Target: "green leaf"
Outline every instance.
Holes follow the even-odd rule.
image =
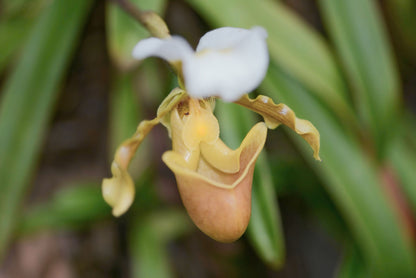
[[[57,192],[50,200],[35,206],[29,208],[20,221],[18,229],[19,234],[25,235],[34,233],[39,231],[55,229],[75,229],[90,225],[94,221],[111,215],[111,209],[104,201],[102,197],[100,185],[97,183],[79,183],[64,188]]]
[[[141,116],[138,100],[135,96],[132,81],[132,74],[126,73],[115,74],[112,89],[110,93],[111,96],[110,101],[110,121],[111,147],[112,153],[116,150],[117,146],[132,135],[135,131],[140,120]]]
[[[252,195],[252,212],[247,232],[247,234],[251,242],[262,259],[271,266],[275,268],[280,268],[283,264],[285,260],[285,248],[279,208],[277,202],[277,195],[274,187],[268,160],[265,152],[263,152],[258,159],[255,170],[253,184],[254,185]]]
[[[394,29],[391,33],[392,33],[398,38],[397,47],[397,51],[400,56],[410,57],[414,63],[416,60],[416,36],[414,30],[414,26],[416,26],[416,16],[415,12],[416,8],[416,1],[412,0],[388,0],[381,3],[385,4],[384,8],[388,14],[389,25],[391,24]],[[403,55],[403,51],[407,52]]]
[[[119,8],[116,4],[109,1],[107,8],[107,15],[106,20],[108,32],[108,45],[110,56],[118,67],[123,70],[127,70],[132,69],[139,62],[132,57],[132,50],[139,40],[143,39],[149,36],[149,32],[134,19]],[[167,3],[166,0],[131,0],[132,3],[142,10],[150,10],[162,15]]]
[[[277,203],[277,195],[276,195],[266,154],[264,150],[258,159],[254,173],[252,195],[252,209],[251,216],[247,232],[248,237],[261,258],[272,267],[277,268],[283,264],[285,253],[283,234],[281,227],[279,209]],[[216,109],[221,128],[221,136],[225,142],[234,148],[237,148],[249,130],[255,123],[252,112],[245,109],[234,104],[226,104],[217,101]]]
[[[337,272],[337,278],[360,278],[369,277],[366,271],[366,267],[362,258],[356,247],[355,247],[350,242],[351,246],[347,247],[343,257],[342,262]]]
[[[327,189],[346,220],[368,264],[374,272],[376,277],[416,277],[416,269],[414,264],[415,256],[411,241],[406,235],[381,185],[378,170],[370,159],[364,153],[358,143],[346,135],[343,127],[339,125],[327,110],[318,102],[298,83],[280,70],[276,66],[272,65],[264,83],[264,88],[273,93],[274,97],[278,98],[291,107],[300,117],[310,120],[317,128],[321,135],[321,157],[323,162],[319,163],[314,161],[310,150],[306,144],[297,136],[293,136],[294,140],[299,144],[306,158],[321,177]]]
[[[23,9],[26,4],[30,1],[28,0],[12,0],[6,1],[8,0],[3,0],[1,4],[2,4],[2,9],[3,9],[2,13],[6,14],[6,16],[17,13]]]
[[[272,59],[287,70],[312,90],[316,95],[330,106],[342,119],[350,119],[352,115],[347,99],[344,83],[330,50],[323,39],[297,16],[282,4],[271,0],[230,0],[226,1],[216,0],[207,1],[203,0],[187,0],[207,21],[216,27],[229,26],[248,28],[259,25],[265,28],[268,32],[269,51]]]
[[[15,70],[5,85],[0,105],[0,189],[1,193],[0,200],[0,218],[2,222],[0,226],[0,257],[4,252],[15,225],[15,221],[18,217],[18,210],[26,189],[30,183],[30,178],[33,172],[40,150],[44,133],[52,114],[53,105],[58,93],[57,87],[63,76],[77,38],[92,1],[84,0],[76,0],[72,1],[54,1],[50,6],[41,16],[32,31]]]
[[[385,146],[393,133],[394,123],[397,119],[396,114],[398,109],[400,89],[397,70],[390,46],[376,4],[371,0],[342,0],[338,1],[326,0],[321,0],[320,4],[327,27],[334,42],[351,85],[359,111],[367,129],[369,129],[379,155],[382,156],[385,151]]]
[[[299,155],[295,158],[296,153],[288,155],[286,152],[279,152],[278,155],[269,155],[269,164],[273,175],[273,179],[278,195],[283,199],[287,198],[299,200],[308,208],[307,214],[312,216],[312,218],[318,220],[319,224],[334,238],[343,240],[350,237],[348,228],[343,218],[326,190],[321,184],[319,179],[314,172],[302,159]],[[293,132],[288,127],[283,127],[286,131]],[[285,146],[281,147],[286,151]],[[281,144],[279,139],[279,145]]]
[[[21,49],[28,33],[32,27],[33,23],[40,12],[47,6],[44,0],[34,0],[30,1],[26,0],[18,0],[14,1],[2,1],[3,6],[2,15],[0,22],[0,71],[1,73],[10,61]]]
[[[415,169],[416,161],[416,151],[410,147],[402,137],[398,137],[394,142],[389,148],[387,156],[389,164],[395,171],[400,181],[401,186],[404,191],[405,195],[409,201],[414,213],[416,214],[416,173]]]
[[[51,1],[47,0],[3,0],[1,3],[2,13],[2,17],[8,19],[21,17],[33,17],[37,15],[45,6],[50,5]]]
[[[19,18],[19,19],[8,20],[4,21],[0,21],[0,72],[2,72],[13,56],[16,51],[20,49],[21,44],[24,40],[33,22],[33,20]]]
[[[169,265],[169,255],[166,246],[168,242],[189,232],[193,225],[190,223],[189,218],[182,210],[180,211],[170,209],[167,211],[162,211],[154,212],[144,217],[138,217],[133,221],[134,225],[130,231],[130,247],[132,259],[133,273],[133,277],[156,277],[160,278],[171,277],[175,277]]]

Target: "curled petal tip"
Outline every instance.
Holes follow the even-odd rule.
[[[319,156],[320,146],[320,136],[319,132],[312,123],[306,120],[297,118],[294,112],[285,104],[275,104],[271,98],[261,95],[254,99],[250,99],[247,94],[243,96],[243,97],[235,102],[263,116],[265,122],[269,128],[273,129],[277,127],[281,124],[283,124],[287,126],[303,137],[313,150],[313,155],[316,160],[321,160]]]
[[[113,162],[111,166],[111,170],[113,177],[108,179],[104,179],[102,183],[102,192],[104,200],[113,208],[112,214],[117,217],[125,213],[129,208],[134,200],[135,190],[134,183],[127,170],[131,160],[133,157],[135,152],[152,128],[165,118],[171,111],[182,99],[186,95],[184,91],[179,89],[174,89],[166,98],[162,103],[157,112],[157,117],[151,120],[142,121],[139,125],[134,135],[122,143],[117,150]]]
[[[102,183],[102,192],[104,200],[112,207],[112,213],[115,217],[119,217],[127,211],[131,205],[134,199],[135,190],[133,181],[127,171],[120,168],[117,163],[112,163],[112,169],[113,177],[109,179],[104,179]]]

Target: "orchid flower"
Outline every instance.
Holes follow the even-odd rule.
[[[176,88],[167,96],[158,109],[156,119],[140,122],[135,134],[124,142],[117,150],[111,167],[113,178],[104,179],[102,187],[104,199],[113,209],[113,215],[120,216],[128,210],[134,200],[134,183],[127,170],[129,164],[135,152],[145,137],[155,125],[162,123],[167,129],[172,141],[172,150],[164,153],[162,159],[175,175],[181,198],[188,213],[198,228],[214,239],[223,242],[230,242],[239,238],[247,228],[251,212],[251,190],[255,162],[265,143],[268,128],[273,129],[282,124],[286,125],[304,138],[313,149],[315,158],[319,161],[319,133],[309,121],[298,119],[292,110],[284,104],[276,104],[269,98],[263,95],[251,100],[246,94],[258,86],[264,77],[268,67],[268,55],[266,41],[267,33],[262,27],[255,27],[249,30],[237,28],[226,27],[211,31],[202,37],[195,52],[181,37],[170,37],[163,39],[151,38],[140,41],[133,50],[134,57],[141,59],[151,56],[156,56],[167,60],[178,69],[183,88]],[[265,121],[256,124],[248,133],[238,149],[232,150],[219,138],[220,130],[218,122],[213,113],[216,97],[241,105],[261,115]]]

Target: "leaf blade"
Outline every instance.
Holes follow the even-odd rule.
[[[78,34],[92,1],[77,0],[75,1],[55,1],[42,15],[32,31],[22,56],[14,72],[8,81],[4,90],[0,105],[0,166],[0,188],[2,192],[0,206],[0,217],[2,221],[0,228],[0,257],[4,252],[12,231],[15,225],[15,221],[18,209],[38,157],[43,136],[52,113],[53,104],[57,94],[57,86],[63,75]],[[62,20],[62,17],[68,17],[72,20]]]
[[[271,267],[278,268],[283,264],[285,256],[285,248],[279,210],[270,170],[265,152],[262,152],[257,161],[254,173],[252,195],[252,211],[250,221],[247,230],[247,235],[259,256]],[[216,108],[221,128],[221,135],[230,146],[238,147],[247,132],[255,122],[253,117],[248,110],[244,110],[240,107],[233,104],[225,104],[217,102]]]
[[[315,101],[305,89],[275,66],[272,66],[270,72],[264,83],[264,88],[271,92],[271,94],[287,103],[299,114],[304,115],[317,127],[321,135],[321,150],[322,164],[317,163],[310,159],[309,151],[304,153],[306,158],[322,179],[326,188],[336,203],[347,222],[355,239],[362,250],[365,258],[377,277],[390,277],[394,276],[411,277],[416,274],[416,270],[413,263],[414,257],[411,241],[405,234],[402,227],[382,189],[378,171],[374,164],[365,156],[357,142],[347,136],[344,130],[319,103]],[[299,143],[302,149],[307,148],[303,141],[294,136],[295,142]]]
[[[137,60],[133,58],[132,53],[133,48],[138,42],[140,40],[148,37],[149,33],[144,27],[129,15],[124,12],[115,3],[109,2],[107,5],[107,10],[106,23],[108,31],[108,40],[107,42],[110,56],[115,64],[122,70],[129,70],[133,68],[138,64]],[[158,14],[162,14],[167,4],[167,0],[133,0],[132,3],[142,10],[150,10],[155,12]]]
[[[400,99],[400,88],[397,71],[391,48],[388,42],[376,5],[373,0],[359,1],[336,1],[320,0],[320,6],[327,26],[346,73],[352,86],[356,103],[366,128],[370,129],[372,138],[376,145],[376,149],[381,158],[385,152],[385,146],[390,139],[397,116]]]

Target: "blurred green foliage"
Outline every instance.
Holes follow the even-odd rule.
[[[63,1],[55,1],[43,11],[30,33],[18,63],[4,86],[0,108],[0,188],[2,193],[0,203],[0,256],[1,258],[15,227],[19,209],[23,200],[23,194],[30,183],[30,178],[33,173],[36,161],[40,153],[41,143],[51,117],[55,100],[59,91],[58,86],[63,77],[71,56],[72,51],[76,44],[79,32],[82,28],[82,24],[85,20],[92,1],[77,0],[69,2]],[[60,20],[66,16],[72,20]]]
[[[258,255],[268,266],[277,269],[285,265],[285,238],[293,235],[284,235],[277,201],[280,194],[292,194],[302,199],[309,210],[316,214],[330,234],[345,246],[337,277],[416,277],[414,233],[416,206],[416,139],[414,116],[405,103],[396,58],[379,2],[372,0],[321,0],[316,3],[327,36],[305,21],[283,1],[261,0],[236,0],[222,1],[186,0],[186,4],[211,28],[230,26],[249,28],[257,24],[267,29],[271,61],[267,76],[259,90],[292,108],[299,117],[310,120],[321,133],[321,163],[314,161],[308,146],[290,131],[281,128],[274,132],[286,131],[310,167],[306,170],[304,165],[276,157],[279,142],[269,141],[256,166],[253,190],[252,217],[246,236]],[[53,114],[54,106],[67,70],[93,3],[85,0],[63,1],[8,1],[1,1],[0,38],[0,71],[4,79],[0,102],[0,258],[4,258],[13,240],[39,231],[63,229],[73,230],[88,227],[101,220],[110,218],[110,210],[101,198],[99,181],[71,183],[46,201],[22,211],[42,150],[42,144]],[[131,50],[136,42],[148,36],[144,28],[117,6],[114,1],[106,4],[105,19],[109,57],[112,64],[112,86],[110,90],[108,158],[112,156],[115,146],[134,132],[136,124],[144,117],[147,103],[153,106],[166,95],[173,82],[155,63],[140,64],[131,57]],[[145,142],[132,166],[138,190],[136,203],[126,218],[128,222],[128,243],[133,277],[174,277],[174,272],[169,263],[168,242],[188,236],[194,231],[183,209],[170,208],[157,193],[149,191],[156,178],[152,173],[155,165],[146,165],[153,142]],[[415,5],[411,0],[386,1],[399,50],[416,62],[416,35],[409,26],[416,22]],[[225,142],[236,147],[256,119],[253,114],[234,105],[219,102],[216,109]],[[130,0],[139,7],[153,10],[162,15],[172,2],[165,0]],[[285,183],[296,183],[296,188],[288,188]]]

